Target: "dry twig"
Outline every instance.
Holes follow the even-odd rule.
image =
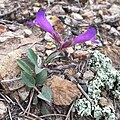
[[[79,84],[77,84],[78,87],[84,96],[88,99],[91,104],[92,102],[92,101],[87,94]]]
[[[69,120],[68,119],[70,115],[70,113],[72,110],[74,104],[73,102],[68,112],[65,120]]]

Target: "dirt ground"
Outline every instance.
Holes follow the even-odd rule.
[[[33,105],[33,99],[37,93],[33,90],[30,90],[24,86],[23,80],[16,80],[20,75],[20,71],[15,60],[19,58],[25,59],[25,49],[31,48],[35,51],[45,53],[42,51],[46,52],[45,57],[49,56],[50,53],[54,51],[55,47],[54,40],[50,36],[50,35],[37,26],[31,26],[26,23],[28,21],[33,21],[35,18],[35,14],[40,10],[45,9],[47,18],[54,28],[56,32],[62,35],[63,39],[70,40],[87,30],[89,24],[97,30],[96,40],[100,43],[99,44],[95,44],[89,41],[69,48],[63,51],[62,57],[56,61],[50,64],[48,72],[49,78],[55,75],[59,75],[62,79],[68,79],[71,83],[65,83],[64,82],[56,84],[52,86],[62,89],[62,83],[67,86],[71,86],[72,91],[76,90],[76,95],[78,93],[74,85],[72,83],[77,83],[76,82],[74,75],[76,75],[76,64],[79,60],[79,71],[81,71],[81,80],[85,75],[85,81],[82,82],[88,83],[86,81],[87,75],[91,77],[92,73],[85,74],[88,67],[86,61],[83,57],[87,57],[87,50],[97,50],[99,51],[111,59],[114,69],[120,72],[120,0],[72,0],[35,0],[0,0],[0,82],[0,119],[3,120],[92,120],[96,119],[92,116],[82,117],[76,113],[72,112],[73,103],[76,99],[76,97],[71,100],[73,101],[69,104],[68,100],[64,105],[64,99],[61,103],[57,102],[59,101],[48,104],[41,100],[37,103]],[[120,120],[120,106],[119,108],[120,101],[114,98],[111,94],[112,89],[110,90],[104,90],[103,95],[111,103],[115,110],[116,120]],[[46,106],[47,109],[42,111],[42,106]],[[13,82],[2,82],[5,80],[11,81],[13,78]],[[100,120],[113,120],[111,119],[105,119],[104,117]],[[78,51],[82,51],[82,52],[78,54]],[[84,91],[87,92],[83,86]],[[56,90],[54,94],[57,94]],[[68,89],[64,91],[69,91]],[[41,87],[38,88],[41,89]]]

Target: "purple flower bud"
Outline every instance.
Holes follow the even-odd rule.
[[[96,33],[96,32],[95,28],[89,28],[87,31],[73,39],[72,41],[72,45],[73,44],[84,42],[91,40],[92,41],[96,41],[94,40]]]

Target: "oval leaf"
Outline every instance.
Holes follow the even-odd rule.
[[[37,67],[39,66],[35,66],[35,73],[38,74],[44,69]]]
[[[52,99],[52,90],[49,88],[51,87],[49,87],[45,85],[45,86],[42,87],[42,93],[46,99],[50,101],[51,103]]]
[[[30,75],[23,71],[21,73],[22,80],[24,81],[25,85],[31,88],[34,88],[35,86],[35,81],[34,77]]]
[[[46,98],[45,97],[40,91],[38,95],[37,94],[38,98],[39,98],[45,101],[50,103],[50,101]]]
[[[37,59],[38,57],[37,56],[32,49],[28,48],[30,49],[27,49],[26,54],[27,56],[34,65],[37,65]]]
[[[50,106],[49,106],[44,102],[43,101],[40,109],[40,110],[43,115],[47,114],[51,114],[53,112],[50,110]]]
[[[22,60],[17,60],[18,65],[27,73],[30,75],[32,75],[32,71],[30,67]]]
[[[57,57],[58,53],[55,53],[51,55],[47,58],[46,63],[49,63]]]
[[[44,83],[47,78],[47,69],[42,69],[42,71],[38,74],[36,76],[36,84],[40,84],[40,85],[44,84]]]

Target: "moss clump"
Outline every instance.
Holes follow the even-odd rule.
[[[111,104],[105,105],[107,106],[102,107],[99,105],[99,101],[101,97],[101,94],[103,89],[107,91],[112,91],[114,97],[118,99],[120,99],[120,73],[112,67],[112,61],[107,57],[99,52],[100,51],[94,50],[96,51],[89,51],[91,57],[88,63],[90,67],[90,70],[95,73],[95,77],[91,80],[89,80],[88,85],[88,94],[92,101],[92,103],[89,102],[86,98],[78,99],[76,101],[74,105],[74,110],[76,110],[79,115],[84,116],[91,116],[95,118],[97,119],[95,120],[100,120],[102,116],[103,118],[104,116],[105,120],[115,120],[115,112],[114,108]]]

